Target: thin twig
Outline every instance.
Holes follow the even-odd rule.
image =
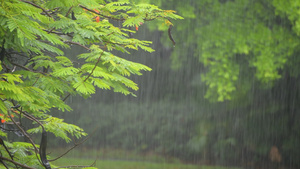
[[[35,147],[35,143],[33,141],[30,137],[31,136],[28,136],[27,132],[23,130],[23,128],[18,124],[17,123],[11,116],[9,109],[8,111],[7,111],[10,118],[14,124],[14,125],[18,127],[19,129],[31,143],[32,144],[34,148],[36,153],[39,152],[36,146]]]
[[[18,67],[23,69],[34,73],[38,73],[45,74],[44,72],[40,72],[32,70],[26,67],[13,62],[10,62],[11,64]]]
[[[104,50],[103,50],[98,59],[93,69],[92,68],[92,72],[84,79],[84,83],[87,79],[88,81],[88,79],[93,73],[96,68],[98,63],[100,62],[102,54],[104,53]],[[65,101],[71,94],[70,92],[62,101]],[[74,88],[74,92],[76,89],[78,88]]]
[[[1,156],[0,155],[0,159],[7,161],[8,161],[23,168],[32,169],[36,169],[31,167],[30,167],[23,164],[17,162],[8,158]]]
[[[14,124],[15,125],[16,125],[23,134],[30,142],[34,148],[35,149],[35,153],[38,160],[39,159],[38,156],[39,151],[37,147],[36,147],[34,142],[33,141],[27,133],[28,132],[24,131],[22,127],[18,124],[17,123],[12,117],[9,110],[7,111],[10,118]],[[38,161],[42,164],[40,160]],[[20,110],[17,111],[21,112]]]
[[[3,140],[0,138],[0,141],[3,146],[10,157],[12,161],[13,159],[13,157],[6,146]]]
[[[17,129],[7,129],[0,126],[0,128],[2,131],[6,131],[13,132],[20,131]]]
[[[75,140],[74,143],[73,147],[72,147],[62,154],[54,159],[48,160],[49,162],[58,160],[59,159],[67,154],[72,150],[78,146],[82,144],[86,141],[91,137],[93,136],[96,131],[96,129],[99,127],[95,128],[95,130],[91,133],[93,134],[91,134],[80,142],[79,143],[75,143]]]
[[[172,36],[171,31],[173,26],[171,24],[168,29],[168,33],[169,39],[172,41],[174,48],[176,43]]]
[[[14,119],[12,117],[9,110],[7,111],[10,118],[14,124],[15,125],[16,125],[23,134],[24,136],[25,134],[25,136],[30,142],[34,148],[35,149],[35,153],[38,160],[39,159],[38,156],[39,151],[35,145],[35,144],[31,138],[29,137],[31,136],[28,136],[27,132],[23,130],[23,129],[20,125],[16,123]],[[42,164],[40,160],[38,161]]]
[[[43,133],[41,134],[44,134],[45,130],[45,129],[42,123],[33,116],[26,112],[27,111],[22,111],[18,110],[18,111],[23,113],[27,118],[29,117],[34,121],[38,123],[42,128],[43,129]],[[41,161],[38,157],[37,159],[39,159],[39,162],[44,166],[46,165],[49,164],[46,158],[45,157],[46,161],[47,164],[45,164],[45,161],[43,161],[43,156],[40,154]],[[41,149],[43,141],[43,135],[42,137],[42,142],[40,146],[40,149],[39,153],[42,153],[43,151]],[[47,140],[46,141],[47,143]]]
[[[71,11],[71,10],[73,7],[72,5],[67,12],[65,16],[66,18],[68,16]]]
[[[95,11],[95,10],[90,9],[82,5],[80,5],[78,6],[86,10],[101,16],[105,18],[106,18],[118,21],[123,21],[127,19],[124,18],[116,18],[104,15],[100,13]],[[155,16],[155,17],[147,19],[148,18],[143,18],[144,21],[151,21],[161,17],[162,16]]]
[[[37,122],[42,128],[44,130],[45,130],[43,124],[38,120],[34,117],[25,111],[21,112],[26,116],[30,117],[33,121]]]
[[[79,7],[80,7],[86,10],[101,16],[105,18],[106,18],[119,21],[123,21],[126,19],[123,18],[119,18],[121,19],[117,18],[116,18],[104,15],[100,13],[95,11],[95,10],[90,9],[80,4]]]
[[[34,71],[24,66],[11,62],[10,63],[25,70],[29,71],[34,72]]]
[[[53,16],[49,14],[47,10],[46,10],[40,6],[37,5],[32,2],[21,0],[21,1],[29,4],[37,8],[42,9],[45,14],[49,17],[53,19],[54,21],[56,20],[52,17]],[[47,32],[50,33],[55,29],[53,27],[52,29]]]
[[[53,28],[50,30],[43,29],[43,31],[45,31],[49,33],[53,33],[59,35],[66,35],[70,36],[71,35],[64,33],[55,31],[51,31],[55,29],[56,28]]]
[[[6,165],[2,159],[0,161],[6,169],[9,169],[7,165]],[[2,155],[1,154],[1,156],[2,156]]]
[[[35,7],[43,10],[43,13],[44,11],[46,15],[50,17],[54,20],[56,20],[47,12],[48,11],[43,8],[37,5],[32,2],[22,0],[22,2],[23,2],[27,3]]]
[[[13,54],[27,58],[29,57],[25,54],[19,52],[13,51],[11,52],[7,52],[9,56],[10,55],[15,55]]]
[[[52,33],[55,28],[54,27],[50,30],[46,32],[48,32],[48,34]]]
[[[28,116],[25,115],[24,117],[32,121],[35,121],[33,119]],[[22,111],[21,111],[18,109],[17,110],[21,112],[20,114],[24,112]]]
[[[33,86],[37,83],[40,78],[39,76],[38,78],[36,78],[35,82],[31,85]]]
[[[70,41],[63,41],[64,43],[68,43],[77,45],[82,47],[89,51],[90,51],[90,48],[87,47],[79,43]]]
[[[97,62],[96,62],[94,67],[89,75],[85,78],[84,82],[86,82],[87,79],[88,81],[88,79],[93,73],[101,59],[102,56],[104,52],[104,49],[97,60]]]

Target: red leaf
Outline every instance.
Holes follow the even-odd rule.
[[[100,17],[98,16],[95,18],[97,23],[98,22],[100,21]]]

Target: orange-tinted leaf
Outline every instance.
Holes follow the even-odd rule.
[[[135,29],[136,27],[136,31],[138,31],[138,26],[136,25]]]
[[[95,18],[97,23],[98,22],[100,21],[100,17],[98,16]]]

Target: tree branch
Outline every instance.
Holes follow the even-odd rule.
[[[66,18],[68,16],[71,11],[71,10],[73,7],[72,5],[67,12],[65,16]]]
[[[91,72],[86,78],[84,81],[84,83],[87,79],[88,81],[88,79],[93,73],[101,59],[102,56],[104,52],[104,49],[97,60],[97,62],[96,62],[94,67]]]
[[[79,3],[79,7],[80,7],[86,10],[101,16],[105,18],[114,20],[119,21],[123,21],[126,19],[123,18],[119,18],[121,19],[117,18],[116,18],[104,15],[100,13],[95,11],[95,10],[90,9],[80,4]]]
[[[95,64],[95,65],[91,72],[84,80],[84,82],[90,77],[96,68],[98,63],[100,62],[102,54],[105,52],[103,50],[99,57],[96,63]],[[71,94],[70,93],[62,100],[65,101]],[[76,89],[77,88],[74,88],[74,92]]]
[[[38,160],[39,159],[38,156],[38,154],[37,154],[39,151],[37,147],[36,147],[34,142],[33,141],[27,133],[27,132],[23,130],[23,129],[20,125],[16,123],[14,119],[12,117],[10,113],[10,110],[7,111],[10,118],[14,124],[15,125],[16,125],[23,134],[30,142],[34,148],[35,149],[35,153]],[[42,164],[40,160],[38,161]]]
[[[36,169],[31,167],[30,167],[23,164],[19,163],[15,161],[2,156],[0,156],[0,159],[7,161],[8,161],[23,168],[32,169]]]
[[[23,69],[34,73],[38,73],[45,74],[44,72],[40,72],[32,70],[26,67],[13,62],[10,62],[11,64],[18,67]]]
[[[21,0],[22,2],[27,3],[37,8],[42,9],[45,14],[50,17],[54,20],[56,20],[47,12],[48,11],[43,8],[37,5],[32,2]]]
[[[74,44],[82,47],[89,51],[90,51],[90,48],[87,47],[79,43],[70,41],[62,41],[65,43]]]
[[[74,140],[74,143],[73,147],[72,147],[62,154],[56,158],[54,159],[48,160],[49,162],[58,160],[59,159],[70,152],[72,150],[78,146],[82,144],[86,141],[91,137],[93,136],[96,131],[96,129],[99,127],[96,127],[92,133],[93,134],[91,134],[80,142],[78,143],[77,144]]]
[[[25,135],[23,136],[27,136],[25,137],[30,141],[34,148],[36,153],[39,152],[37,147],[36,147],[34,142],[33,141],[30,137],[31,136],[28,136],[27,132],[23,130],[23,128],[18,124],[17,123],[12,117],[10,113],[10,110],[7,111],[10,118],[14,124],[14,125],[18,127],[18,129]]]
[[[34,121],[36,122],[41,126],[43,130],[45,130],[43,124],[38,120],[34,117],[25,111],[22,111],[22,112],[25,116],[29,117]],[[18,111],[20,111],[19,108]]]

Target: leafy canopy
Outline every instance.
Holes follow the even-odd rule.
[[[49,0],[45,1],[27,0],[0,0],[0,35],[1,53],[0,95],[1,127],[5,129],[0,130],[1,138],[6,138],[9,131],[4,128],[10,124],[15,132],[21,132],[23,136],[28,137],[29,143],[21,142],[15,142],[11,143],[4,141],[11,152],[15,152],[13,162],[3,161],[8,165],[19,165],[23,167],[41,168],[41,164],[38,159],[38,147],[29,134],[38,133],[44,130],[52,133],[68,142],[71,141],[70,136],[78,138],[88,135],[81,128],[75,125],[66,123],[61,119],[54,117],[53,112],[61,111],[63,112],[72,110],[64,101],[71,95],[77,95],[88,97],[95,92],[97,88],[133,95],[133,91],[138,90],[137,84],[130,80],[130,75],[142,75],[141,71],[150,71],[150,67],[123,58],[114,54],[113,51],[119,51],[129,54],[131,50],[141,49],[150,52],[155,51],[149,46],[151,41],[140,40],[132,37],[140,25],[148,21],[156,20],[163,25],[170,26],[172,19],[183,19],[171,10],[163,10],[154,5],[146,4],[137,4],[122,0],[122,1],[107,2],[103,0]],[[71,49],[71,45],[85,49],[86,52],[76,56],[65,56],[63,50]],[[24,126],[23,121],[29,121],[31,125]],[[9,158],[9,153],[3,153],[3,158]],[[0,150],[5,152],[4,145]]]
[[[178,42],[182,42],[183,48],[175,48],[172,54],[173,68],[180,68],[182,65],[189,69],[185,62],[187,54],[194,55],[204,67],[204,71],[199,73],[195,80],[201,79],[200,87],[203,83],[207,86],[206,97],[211,100],[220,102],[233,99],[247,93],[253,86],[253,82],[257,82],[264,87],[270,87],[286,74],[291,74],[294,76],[299,73],[298,67],[298,62],[300,26],[300,15],[299,11],[300,1],[286,0],[267,0],[263,1],[259,0],[206,0],[196,1],[190,0],[189,2],[183,1],[176,1],[171,4],[167,3],[163,3],[164,6],[176,6],[179,12],[186,18],[174,31]],[[156,0],[162,3],[162,0]]]

